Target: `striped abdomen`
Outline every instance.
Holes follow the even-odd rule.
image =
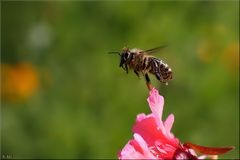
[[[129,67],[138,72],[142,72],[143,74],[147,74],[148,72],[154,74],[158,80],[164,83],[165,83],[171,79],[172,79],[172,72],[171,68],[167,67],[169,66],[161,60],[158,59],[152,56],[145,54],[136,54],[132,57],[134,57],[129,65]]]

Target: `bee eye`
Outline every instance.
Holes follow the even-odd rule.
[[[124,56],[125,60],[126,59],[129,57],[129,53],[125,53]]]

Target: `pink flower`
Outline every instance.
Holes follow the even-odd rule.
[[[195,145],[191,143],[187,143],[183,145],[180,142],[171,132],[171,130],[174,120],[174,115],[170,114],[165,121],[162,121],[162,116],[164,101],[164,99],[158,92],[154,87],[150,92],[150,95],[147,100],[149,104],[150,108],[153,113],[146,115],[144,113],[137,115],[136,123],[133,125],[134,138],[129,141],[125,146],[118,154],[119,159],[193,159],[204,158],[207,156],[198,157],[194,151],[195,150],[204,153],[209,153],[213,155],[221,154],[226,152],[232,149],[232,147],[220,148],[212,148]]]

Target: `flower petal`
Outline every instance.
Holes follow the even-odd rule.
[[[120,152],[119,151],[118,158],[121,159],[156,159],[153,154],[149,151],[147,144],[142,137],[138,134],[134,134],[134,139],[130,140]]]
[[[145,118],[140,121],[137,120],[139,120],[138,118],[132,129],[134,133],[139,133],[137,134],[141,135],[148,145],[154,145],[155,140],[164,137],[161,132],[158,131],[154,115],[150,114],[151,115],[145,116]],[[140,117],[143,115],[141,114],[136,117]]]
[[[158,127],[156,123],[155,116],[152,114],[147,115],[141,114],[139,114],[137,120],[132,129],[134,133],[138,133],[145,141],[148,145],[149,146],[154,146],[156,140],[160,140],[163,143],[170,144],[174,146],[178,146],[179,142],[180,141],[176,138],[172,136],[171,138],[167,137],[165,133],[164,135],[161,129],[158,129]]]
[[[172,114],[170,114],[165,121],[164,124],[166,131],[166,135],[167,133],[168,138],[171,138],[169,139],[173,138],[173,134],[170,132],[173,124],[174,122],[174,115]]]
[[[165,129],[162,122],[162,114],[164,102],[164,98],[160,95],[159,95],[158,91],[154,88],[149,92],[149,96],[147,100],[149,104],[151,110],[155,117],[158,128],[160,128],[165,135]]]
[[[130,140],[119,153],[118,156],[119,159],[139,159],[143,158],[142,154],[136,151],[135,148],[131,143],[130,145],[130,141],[133,141],[131,140]]]
[[[143,151],[143,152],[145,159],[156,159],[152,153],[150,152],[147,144],[143,138],[139,134],[135,133],[134,136],[134,138],[138,143]]]
[[[166,131],[170,132],[171,129],[174,121],[174,115],[172,114],[170,114],[165,121],[164,124]]]
[[[144,113],[140,113],[142,114],[138,114],[137,117],[136,122],[139,122],[143,120],[147,117]]]

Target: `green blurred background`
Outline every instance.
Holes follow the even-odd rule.
[[[151,76],[153,83],[165,98],[164,118],[172,112],[175,116],[175,121],[172,131],[182,142],[190,141],[197,144],[208,146],[222,146],[235,145],[236,149],[219,158],[239,158],[239,35],[239,1],[219,1],[209,2],[205,1],[173,2],[156,1],[152,2],[143,1],[139,2],[66,2],[62,1],[42,2],[13,2],[1,1],[1,157],[8,156],[15,158],[117,158],[117,153],[128,141],[132,136],[131,128],[138,113],[151,113],[146,101],[148,91],[143,78],[139,80],[133,73],[127,75],[119,66],[119,56],[106,54],[110,51],[119,51],[125,46],[132,48],[150,49],[167,43],[168,48],[155,55],[167,62],[174,72],[174,78],[168,86],[162,85]]]

